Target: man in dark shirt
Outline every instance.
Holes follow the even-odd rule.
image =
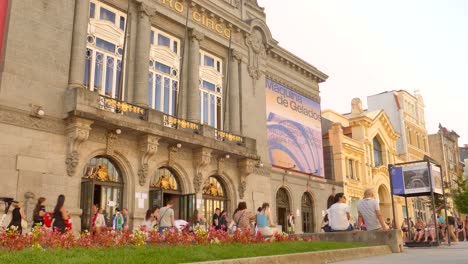
[[[212,226],[214,226],[216,230],[220,229],[219,220],[220,214],[220,210],[221,212],[220,208],[216,208],[212,218]]]

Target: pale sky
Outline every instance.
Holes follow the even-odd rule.
[[[363,102],[363,107],[367,109],[366,96],[386,91],[404,89],[412,93],[419,88],[425,102],[426,127],[429,133],[437,133],[439,122],[450,130],[456,131],[460,135],[459,146],[468,143],[468,1],[462,0],[299,0],[258,0],[260,6],[265,7],[267,22],[274,38],[280,45],[316,67],[329,76],[328,80],[320,85],[322,109],[332,109],[340,113],[350,112],[352,98],[359,97]]]

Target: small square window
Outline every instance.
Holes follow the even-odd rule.
[[[214,58],[213,58],[209,56],[205,55],[204,58],[204,64],[205,66],[214,67]]]
[[[176,41],[174,41],[173,46],[173,52],[177,54],[178,52],[178,42]]]
[[[203,87],[209,90],[214,91],[215,91],[216,86],[214,86],[216,85],[212,83],[207,81],[203,81]]]
[[[115,13],[105,8],[101,7],[100,10],[100,19],[103,20],[109,21],[113,23],[115,23],[115,19],[116,15]]]
[[[158,45],[163,46],[170,47],[170,39],[167,37],[160,34],[158,34]]]

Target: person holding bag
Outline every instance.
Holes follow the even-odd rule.
[[[255,221],[256,216],[250,212],[247,211],[247,209],[246,202],[240,202],[238,205],[238,210],[234,216],[233,215],[233,220],[235,221],[237,228],[243,231],[249,230],[248,231],[253,234],[254,229],[251,228],[251,222]]]

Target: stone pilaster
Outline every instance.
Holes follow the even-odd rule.
[[[233,49],[230,68],[229,85],[229,124],[230,132],[236,134],[240,134],[240,104],[239,81],[239,64],[242,58],[241,54],[237,51]]]
[[[72,177],[75,173],[80,160],[80,152],[79,152],[81,144],[88,139],[91,128],[93,121],[81,118],[75,117],[69,120],[66,128],[67,144],[68,144],[67,155],[65,162],[67,167],[67,174]]]
[[[89,0],[75,0],[75,10],[73,27],[72,38],[72,42],[70,62],[69,76],[68,87],[72,88],[81,87],[79,88],[85,87],[84,81],[85,71],[86,47],[87,31],[89,16]]]
[[[148,107],[148,74],[149,68],[148,64],[150,51],[150,35],[151,29],[150,16],[156,12],[151,9],[143,3],[138,3],[138,22],[137,29],[136,46],[135,63],[134,96],[134,103],[140,106]]]
[[[200,43],[204,38],[204,34],[196,30],[192,30],[190,37],[190,45],[189,52],[188,73],[187,94],[188,98],[187,105],[187,120],[194,122],[199,123],[201,119],[200,107],[199,86],[200,77],[199,76],[199,61]]]

